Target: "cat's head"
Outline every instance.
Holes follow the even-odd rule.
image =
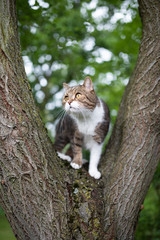
[[[70,114],[78,114],[82,113],[82,114],[88,111],[93,111],[96,106],[98,100],[95,92],[93,88],[93,84],[91,79],[90,77],[86,77],[82,85],[79,85],[72,87],[71,88],[68,84],[64,83],[63,86],[65,90],[65,92],[62,103],[63,103],[63,106],[66,112]]]

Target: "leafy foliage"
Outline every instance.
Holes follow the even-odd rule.
[[[114,123],[120,101],[123,91],[135,64],[138,52],[141,33],[141,26],[139,16],[137,10],[137,3],[133,1],[98,1],[94,0],[90,1],[66,0],[61,1],[55,0],[54,1],[48,0],[44,2],[41,0],[25,2],[25,6],[18,0],[17,5],[19,28],[23,55],[28,57],[31,62],[32,70],[28,75],[36,101],[39,107],[43,120],[48,128],[52,129],[56,114],[61,105],[60,101],[62,94],[62,82],[69,82],[73,84],[81,83],[86,75],[91,75],[94,82],[97,94],[107,102],[111,110],[112,119],[112,123]]]

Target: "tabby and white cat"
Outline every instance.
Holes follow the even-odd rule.
[[[56,136],[55,140],[54,147],[58,152],[59,157],[65,160],[70,161],[71,166],[76,169],[81,168],[83,163],[82,154],[82,147],[90,150],[89,173],[93,178],[98,179],[101,177],[101,173],[97,169],[101,154],[104,140],[108,131],[110,119],[109,110],[106,104],[102,100],[97,97],[95,92],[93,88],[93,84],[90,77],[86,77],[84,81],[83,85],[80,85],[72,87],[65,83],[63,84],[65,91],[65,93],[62,101],[64,109],[66,112],[64,119],[60,120],[56,128]],[[62,153],[62,151],[67,143],[70,143],[70,147],[67,152],[66,155]]]

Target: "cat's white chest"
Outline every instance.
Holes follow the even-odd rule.
[[[104,111],[103,106],[101,102],[100,100],[100,106],[96,106],[96,107],[92,113],[91,111],[89,117],[88,115],[86,116],[84,115],[82,119],[74,118],[77,124],[79,132],[83,134],[85,136],[94,136],[95,134],[95,129],[98,124],[99,123],[103,121]]]
[[[97,121],[95,122],[90,122],[89,120],[85,120],[87,121],[79,122],[77,124],[79,132],[85,135],[94,135],[94,132],[98,122]]]

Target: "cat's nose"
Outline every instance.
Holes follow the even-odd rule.
[[[73,100],[71,99],[69,99],[68,102],[69,106],[71,104]]]

